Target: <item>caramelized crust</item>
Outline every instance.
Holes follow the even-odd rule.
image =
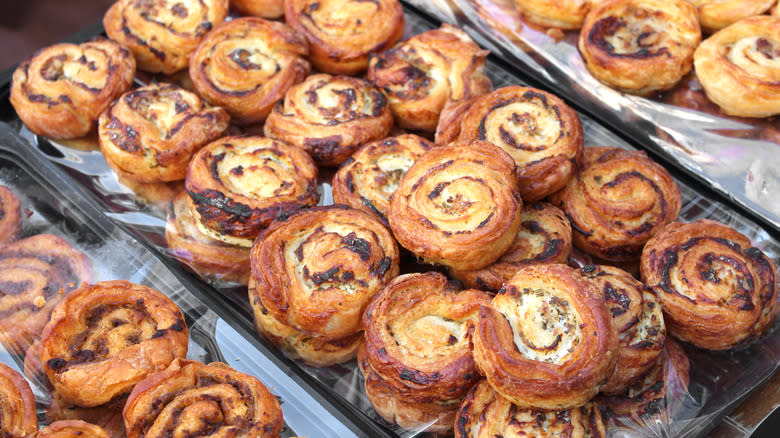
[[[66,402],[87,407],[105,404],[115,397],[127,393],[150,373],[166,368],[176,357],[185,357],[187,350],[188,330],[182,311],[167,297],[154,289],[122,280],[100,282],[93,285],[85,285],[67,295],[55,308],[41,336],[41,360],[47,375],[55,389]]]
[[[512,0],[515,6],[522,12],[525,19],[533,23],[541,26],[565,29],[579,29],[583,22],[585,16],[591,7],[594,0]]]
[[[284,14],[284,0],[229,0],[230,8],[242,15],[249,15],[272,19],[281,18]]]
[[[4,364],[0,363],[0,432],[4,437],[13,438],[22,438],[38,430],[35,401],[34,396],[29,385],[23,376],[13,369]]]
[[[287,0],[285,4],[285,19],[289,25],[304,35],[311,45],[310,60],[319,71],[334,74],[356,75],[366,70],[369,55],[383,51],[395,44],[403,35],[405,24],[404,14],[401,4],[398,0]]]
[[[230,114],[232,123],[243,125],[262,122],[270,112],[274,104],[282,98],[291,86],[302,81],[310,71],[310,66],[304,57],[309,53],[308,45],[303,36],[284,24],[253,17],[242,17],[220,24],[203,39],[192,56],[189,69],[195,91],[212,105],[221,106]]]
[[[19,199],[10,189],[5,186],[0,185],[0,245],[4,245],[17,239],[21,225],[21,212]]]
[[[642,253],[641,266],[642,279],[656,294],[662,306],[668,330],[675,337],[704,349],[723,350],[747,344],[759,338],[771,328],[780,309],[777,304],[777,267],[774,261],[752,245],[749,239],[729,226],[710,220],[702,219],[695,222],[685,224],[677,222],[667,225],[647,243]]]
[[[760,15],[768,11],[773,5],[777,3],[777,0],[688,0],[696,6],[698,13],[699,21],[703,31],[707,33],[713,33],[719,30],[745,18]]]
[[[64,420],[54,422],[31,435],[27,438],[110,438],[110,436],[105,430],[98,426],[81,420]]]
[[[127,398],[126,396],[119,397],[114,399],[107,404],[94,407],[80,407],[64,401],[56,392],[52,392],[49,406],[46,409],[46,420],[49,422],[69,420],[79,420],[91,423],[102,428],[111,438],[126,438],[122,410]]]
[[[100,39],[79,45],[71,44],[57,44],[40,50],[19,65],[13,74],[10,101],[23,123],[34,133],[56,139],[68,139],[84,136],[93,129],[99,116],[112,101],[131,87],[136,67],[135,60],[127,49],[110,40]]]

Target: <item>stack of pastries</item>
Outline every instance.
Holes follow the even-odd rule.
[[[679,224],[680,191],[670,173],[643,153],[605,146],[585,147],[579,114],[552,93],[530,87],[510,86],[494,90],[485,70],[486,52],[459,29],[448,25],[401,40],[405,20],[398,0],[283,1],[284,23],[251,16],[224,21],[228,1],[205,1],[189,9],[178,3],[165,10],[145,9],[146,3],[119,0],[104,17],[118,52],[147,72],[168,74],[189,68],[193,91],[161,82],[133,89],[117,86],[98,116],[77,115],[84,124],[97,127],[106,162],[122,176],[141,183],[183,181],[185,189],[170,203],[165,236],[171,254],[204,277],[246,285],[258,332],[282,351],[307,365],[325,367],[357,360],[368,399],[382,418],[403,427],[471,437],[551,433],[606,435],[603,413],[641,421],[658,418],[669,398],[686,392],[688,360],[671,336],[701,348],[720,350],[746,345],[767,332],[778,314],[776,264],[735,229],[708,221]],[[183,390],[192,382],[232,381],[231,373],[184,360],[178,355],[167,368],[136,383],[125,405],[124,422],[130,437],[169,426],[144,423],[169,411],[154,402],[165,384]],[[29,128],[40,135],[57,136],[36,127],[32,102],[71,110],[67,100],[30,85],[22,73],[14,76],[14,107]],[[63,386],[69,361],[55,341],[64,330],[37,343],[46,376],[67,403],[81,403]],[[77,67],[56,67],[69,58],[43,51],[21,66],[44,65],[41,82],[71,81],[81,70],[96,75],[89,61],[73,61]],[[567,29],[587,20],[585,2],[572,2],[572,18],[557,19],[529,3],[528,15]],[[272,18],[281,13],[271,2],[234,1],[233,9]],[[621,6],[652,27],[667,19],[636,6]],[[318,186],[333,169],[333,205],[325,206]],[[648,69],[654,83],[642,83],[639,92],[665,87],[669,79]],[[267,400],[267,394],[249,384],[241,395]],[[620,18],[609,30],[619,40],[627,26]],[[105,69],[106,78],[89,82],[108,84],[118,68]],[[605,47],[615,47],[603,34],[594,36]],[[676,70],[691,68],[687,58]]]

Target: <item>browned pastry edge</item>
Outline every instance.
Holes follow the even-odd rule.
[[[12,190],[5,186],[0,185],[0,245],[4,245],[17,239],[21,226],[21,205],[19,200]]]
[[[97,425],[80,420],[62,420],[56,421],[28,436],[28,438],[110,438],[110,436],[104,429]]]
[[[22,438],[34,432],[38,429],[35,400],[29,385],[23,376],[7,365],[0,363],[0,433],[5,438]]]
[[[230,0],[230,7],[241,15],[248,15],[257,16],[270,19],[276,19],[282,17],[284,14],[284,0]]]

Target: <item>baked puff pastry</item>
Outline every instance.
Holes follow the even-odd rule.
[[[299,209],[316,205],[319,199],[317,191],[317,168],[311,157],[302,149],[277,140],[261,137],[224,137],[204,147],[195,154],[189,164],[184,186],[191,199],[198,222],[204,226],[200,230],[214,239],[241,246],[250,247],[255,237],[275,219],[284,218]]]
[[[16,240],[21,226],[21,212],[19,199],[14,192],[5,186],[0,185],[0,245],[2,245]]]
[[[29,438],[110,438],[110,435],[102,428],[94,424],[79,420],[64,420],[54,422],[29,436]]]
[[[602,297],[595,284],[568,266],[558,264],[529,266],[520,270],[493,299],[490,306],[481,306],[473,340],[475,361],[479,369],[498,393],[518,406],[549,410],[563,410],[581,406],[596,395],[614,371],[618,352],[618,337]]]
[[[393,233],[401,245],[427,262],[441,264],[457,270],[469,270],[480,269],[496,261],[511,245],[521,225],[522,200],[517,189],[514,159],[499,148],[485,141],[455,142],[445,147],[437,147],[420,156],[403,177],[391,199],[388,220]]]
[[[10,101],[23,123],[34,133],[56,139],[69,139],[84,136],[94,128],[99,116],[112,101],[129,89],[132,84],[136,66],[134,58],[127,49],[112,41],[103,38],[81,44],[57,44],[40,50],[19,65],[13,74]]]
[[[517,162],[518,186],[524,201],[537,201],[561,189],[581,165],[583,150],[583,132],[578,113],[559,98],[541,90],[519,86],[509,86],[494,91],[478,98],[465,113],[460,125],[459,140],[470,140],[475,139],[488,141],[506,151]]]
[[[302,81],[310,71],[310,66],[304,57],[308,54],[308,45],[303,36],[284,24],[253,17],[242,17],[220,24],[203,39],[192,56],[189,66],[189,71],[195,91],[212,105],[223,107],[230,114],[232,123],[243,125],[263,122],[275,103],[281,99],[292,85]]]
[[[710,33],[715,32],[745,18],[763,14],[769,10],[778,1],[774,0],[688,0],[696,6],[699,16],[699,21],[703,31]]]
[[[780,17],[757,16],[742,20],[713,34],[698,47],[694,55],[694,63],[697,76],[707,96],[727,114],[734,116],[751,117],[765,117],[780,114]]]
[[[166,369],[150,375],[135,387],[129,397],[123,412],[128,438],[160,438],[174,436],[184,436],[200,430],[200,436],[232,436],[252,438],[278,438],[282,431],[283,419],[279,401],[257,378],[237,371],[226,364],[218,362],[207,364],[185,359],[177,359]]]
[[[691,69],[693,62],[693,53],[702,38],[696,8],[688,0],[607,0],[594,3],[581,28],[578,46],[587,68],[596,79],[607,85],[628,93],[643,95],[673,87]]]
[[[40,352],[46,374],[57,392],[66,401],[80,406],[89,407],[105,404],[115,397],[125,394],[151,373],[166,368],[174,359],[186,356],[188,341],[188,329],[182,312],[169,298],[154,289],[122,280],[114,280],[83,286],[67,295],[55,308],[42,334]]]
[[[710,220],[703,219],[687,224],[676,222],[666,226],[648,242],[643,251],[640,267],[643,281],[655,292],[662,306],[668,331],[675,337],[704,349],[723,350],[747,344],[759,338],[771,328],[779,310],[777,302],[777,267],[774,261],[752,245],[749,239],[729,226]]]
[[[404,128],[432,132],[436,129],[440,114],[448,102],[460,101],[492,90],[492,83],[483,70],[489,51],[480,49],[464,31],[445,23],[441,28],[420,33],[386,51],[370,57],[367,77],[386,95],[397,124]]]
[[[452,428],[452,417],[461,399],[479,377],[471,352],[470,339],[480,306],[490,304],[489,294],[473,289],[461,290],[437,271],[423,274],[408,274],[397,277],[385,286],[370,303],[364,314],[365,341],[358,354],[358,364],[367,381],[366,390],[369,400],[382,417],[407,429],[414,428],[438,419],[428,432],[446,432]]]
[[[565,29],[577,29],[581,26],[586,14],[590,9],[593,0],[512,0],[514,4],[523,14],[524,18],[533,23],[541,26]]]
[[[317,74],[307,77],[305,81],[290,88],[282,101],[275,106],[265,123],[264,133],[268,137],[282,140],[305,149],[318,164],[325,166],[337,166],[346,160],[363,144],[386,137],[393,126],[393,118],[384,95],[371,83],[362,79],[344,76],[333,76],[325,74]]]
[[[225,20],[228,10],[228,0],[202,0],[196,1],[164,0],[150,1],[128,0],[119,0],[110,7],[104,16],[103,23],[107,36],[128,48],[132,53],[140,70],[156,73],[171,74],[187,67],[191,56],[201,40],[212,28]]]
[[[567,184],[564,188],[550,197],[550,201],[564,210],[571,223],[573,230],[574,246],[587,253],[604,260],[617,262],[637,260],[645,243],[661,228],[677,219],[681,206],[680,192],[676,182],[663,167],[649,159],[644,152],[607,147],[587,147],[585,152],[584,166]]]
[[[272,19],[281,18],[284,14],[284,0],[230,0],[230,8],[242,15],[249,15]]]
[[[229,125],[229,116],[225,110],[215,107],[206,107],[197,95],[171,84],[153,84],[127,92],[110,105],[100,117],[98,127],[100,147],[109,166],[121,176],[143,183],[166,182],[184,179],[188,163],[193,154],[206,144],[221,136]]]
[[[366,70],[369,55],[386,50],[400,40],[404,32],[405,22],[403,9],[399,0],[286,0],[285,5],[285,19],[289,25],[305,36],[311,47],[310,60],[319,71],[333,74],[356,75]]]
[[[606,438],[606,427],[598,405],[591,401],[582,406],[560,411],[545,411],[520,407],[513,404],[494,390],[487,381],[484,380],[472,388],[460,407],[455,420],[455,438],[536,437],[540,438],[553,437],[575,437]]]
[[[433,148],[434,144],[423,138],[413,134],[404,134],[398,136],[372,142],[363,146],[344,162],[333,178],[332,183],[334,202],[377,214],[385,221],[392,195],[397,188],[401,178],[421,155]]]
[[[22,375],[7,365],[0,363],[0,431],[4,437],[13,438],[22,438],[38,430],[38,423],[34,396],[28,383]]]

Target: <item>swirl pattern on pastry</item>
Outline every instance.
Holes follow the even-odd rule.
[[[19,199],[12,190],[5,186],[0,185],[0,245],[4,245],[17,239],[21,226],[21,207]]]
[[[20,64],[13,74],[10,101],[19,117],[33,133],[57,139],[66,139],[84,136],[94,128],[99,116],[112,101],[131,87],[135,71],[135,60],[127,49],[110,40],[99,39],[78,45],[61,43],[44,48]]]
[[[480,269],[494,262],[512,243],[521,225],[522,200],[517,190],[515,164],[511,157],[498,147],[483,141],[453,143],[444,147],[437,147],[420,156],[402,178],[396,191],[392,197],[388,217],[389,225],[400,244],[429,263],[436,263],[460,270]]]
[[[9,438],[22,438],[38,430],[38,423],[34,396],[29,385],[23,376],[7,365],[0,363],[0,434]]]
[[[570,223],[563,212],[553,205],[541,202],[530,204],[526,204],[521,214],[521,226],[511,245],[496,262],[482,269],[476,270],[450,270],[450,274],[463,282],[469,287],[495,292],[501,288],[502,284],[511,279],[518,270],[527,265],[547,263],[567,264],[572,251],[572,232]]]
[[[133,390],[123,411],[128,438],[155,438],[187,436],[215,437],[226,436],[253,438],[279,438],[283,425],[282,413],[279,402],[257,378],[240,372],[223,363],[205,364],[191,360],[177,359],[166,369],[151,375],[139,383]]]
[[[184,179],[189,160],[198,149],[219,137],[228,128],[229,116],[223,109],[215,107],[205,107],[201,99],[195,94],[170,84],[154,84],[133,90],[122,95],[100,116],[98,127],[100,146],[108,164],[121,176],[144,183],[173,181]]]
[[[582,25],[583,21],[593,2],[592,0],[522,0],[524,1],[513,0],[514,5],[522,11],[524,18],[535,24],[547,27],[552,27],[564,29],[577,29]]]
[[[245,125],[264,121],[276,102],[283,98],[289,88],[304,79],[310,70],[310,66],[304,57],[308,54],[308,44],[303,37],[285,24],[252,17],[244,17],[231,20],[219,25],[205,37],[193,54],[189,69],[195,91],[211,104],[222,107],[230,114],[232,123]]]
[[[62,297],[85,282],[91,280],[91,263],[87,256],[75,249],[60,237],[48,234],[40,234],[7,244],[0,249],[0,339],[9,350],[21,357],[33,342],[40,337],[53,309]]]
[[[519,406],[550,410],[563,410],[582,405],[594,396],[613,373],[618,353],[618,338],[607,311],[606,306],[595,284],[567,265],[531,265],[522,269],[510,280],[494,298],[490,306],[481,306],[473,340],[475,360],[479,369],[498,393]]]
[[[464,31],[445,23],[441,28],[420,33],[386,51],[370,57],[367,78],[374,83],[388,98],[389,105],[397,124],[404,128],[433,132],[438,124],[439,116],[447,101],[457,101],[479,95],[492,90],[492,85],[483,68],[489,51],[480,49]]]
[[[41,336],[41,358],[47,375],[55,389],[65,401],[87,407],[105,404],[115,397],[125,394],[151,373],[165,368],[176,358],[186,356],[188,341],[188,329],[182,312],[169,298],[154,289],[122,280],[114,280],[83,286],[67,295],[55,308]]]
[[[310,60],[319,71],[335,74],[355,75],[364,71],[367,67],[369,54],[380,52],[392,46],[402,37],[405,25],[404,13],[399,0],[287,0],[285,4],[285,21],[308,39],[311,47]]]
[[[385,221],[389,209],[390,199],[397,188],[401,178],[418,158],[434,146],[431,142],[413,134],[404,134],[398,136],[376,141],[363,146],[348,159],[342,165],[333,178],[332,182],[334,202],[377,214]]]
[[[230,0],[230,8],[242,15],[249,15],[272,19],[281,18],[284,14],[284,0]]]
[[[760,15],[768,11],[773,5],[777,3],[777,0],[688,0],[696,6],[700,23],[703,31],[710,33],[715,32],[745,18]]]
[[[693,53],[702,38],[696,10],[693,4],[685,0],[607,0],[594,3],[582,26],[578,46],[587,68],[595,78],[607,85],[628,93],[643,95],[673,87],[691,69],[693,62]]]
[[[582,251],[608,261],[628,261],[638,259],[645,243],[661,228],[677,219],[681,206],[681,195],[676,182],[663,167],[649,159],[644,152],[607,147],[587,147],[585,151],[584,166],[567,184],[564,188],[550,197],[551,202],[564,210],[571,223],[573,230],[574,245]]]
[[[780,17],[758,16],[745,19],[719,31],[703,41],[694,54],[694,62],[697,76],[708,97],[726,113],[733,116],[754,117],[765,117],[780,114]]]
[[[729,226],[710,220],[702,219],[695,222],[685,224],[677,222],[667,225],[647,243],[642,253],[641,266],[642,279],[656,294],[662,306],[668,331],[675,337],[704,349],[723,350],[750,343],[771,329],[779,310],[777,296],[778,282],[776,262],[752,245],[748,238]]]
[[[541,90],[519,86],[510,86],[496,90],[477,99],[464,116],[461,122],[459,140],[478,139],[488,141],[500,147],[514,159],[518,167],[518,186],[524,201],[537,201],[561,189],[581,165],[583,150],[583,132],[578,113],[559,98]]]
[[[54,422],[32,434],[28,438],[110,438],[110,436],[105,430],[98,426],[81,420],[64,420]]]
[[[170,74],[187,67],[190,60],[190,56],[206,33],[225,20],[228,10],[228,0],[158,0],[154,1],[134,0],[119,0],[110,7],[103,18],[103,24],[108,37],[126,47],[132,52],[139,69],[155,73]]]

